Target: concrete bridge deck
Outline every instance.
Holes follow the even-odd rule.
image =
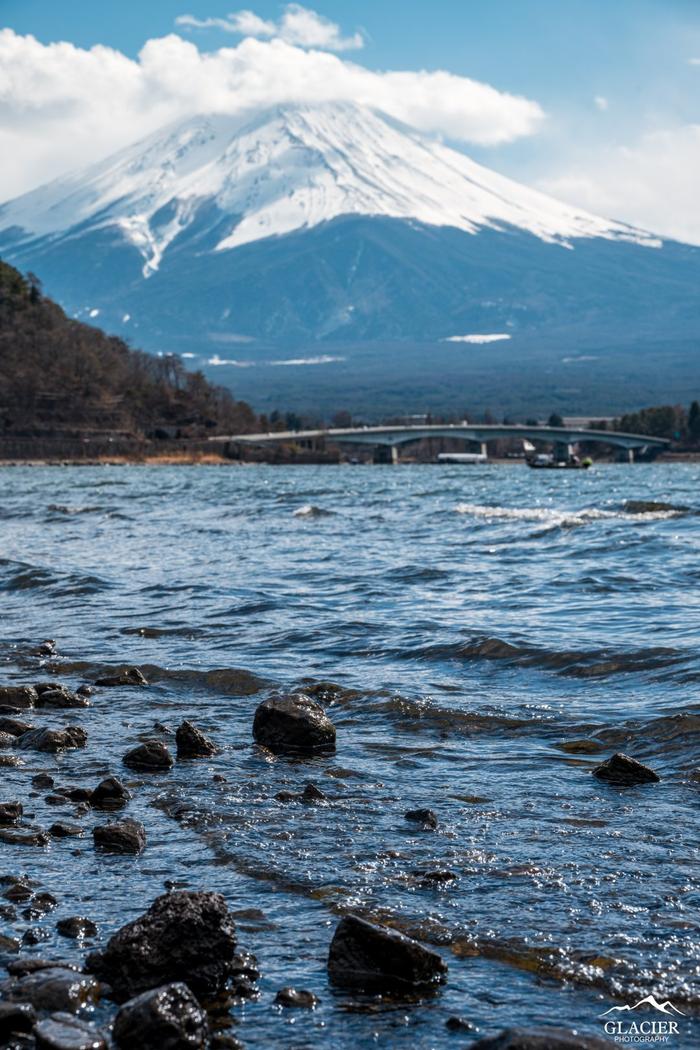
[[[280,442],[310,444],[321,441],[325,443],[382,446],[396,450],[400,445],[429,438],[442,438],[459,439],[478,444],[484,453],[489,441],[507,438],[550,443],[560,455],[579,442],[596,442],[614,446],[626,451],[631,460],[635,449],[666,449],[670,444],[669,440],[652,436],[604,430],[590,430],[582,428],[495,424],[458,424],[391,425],[290,431],[212,437],[210,441],[234,444],[263,446]]]

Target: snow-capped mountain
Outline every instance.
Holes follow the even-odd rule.
[[[25,236],[55,236],[75,227],[116,227],[144,258],[144,277],[156,271],[170,244],[195,221],[202,206],[214,204],[221,215],[229,217],[213,250],[230,250],[266,237],[286,235],[347,215],[380,216],[457,229],[473,234],[484,228],[516,227],[547,241],[568,243],[572,238],[599,237],[659,246],[659,240],[644,232],[588,214],[481,167],[466,156],[373,111],[347,103],[279,107],[248,123],[229,117],[197,117],[160,132],[78,175],[58,180],[11,203],[0,214],[1,227],[18,227]]]
[[[236,388],[259,401],[259,390],[274,388],[272,365],[314,361],[317,369],[304,368],[304,391],[320,380],[331,390],[352,380],[340,373],[353,348],[371,347],[372,374],[359,379],[363,387],[382,385],[399,372],[421,392],[429,381],[402,350],[398,360],[387,342],[414,346],[419,360],[465,381],[480,353],[479,372],[489,371],[484,359],[534,361],[540,349],[555,345],[559,363],[606,359],[621,346],[637,346],[635,371],[643,371],[638,342],[695,338],[698,334],[699,251],[559,202],[483,167],[464,155],[378,112],[347,103],[282,106],[248,118],[202,115],[169,127],[99,163],[0,206],[0,253],[22,268],[34,270],[66,308],[152,350],[186,352],[228,379],[234,368]],[[280,346],[300,348],[319,341],[344,347],[343,352],[279,355]],[[585,385],[565,381],[585,409]],[[279,404],[293,398],[290,377],[280,387]]]

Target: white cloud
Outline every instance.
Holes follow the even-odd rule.
[[[647,132],[634,145],[615,148],[601,153],[540,182],[539,187],[545,191],[597,213],[637,225],[670,238],[700,244],[700,213],[697,206],[697,186],[700,167],[700,124],[690,124]]]
[[[193,42],[174,34],[146,42],[136,61],[109,47],[99,46],[86,50],[64,42],[47,45],[8,29],[0,30],[0,156],[12,158],[12,163],[0,165],[0,200],[15,196],[61,174],[93,162],[172,121],[198,113],[228,113],[246,116],[257,110],[287,101],[351,101],[375,107],[427,132],[482,145],[495,145],[536,133],[545,118],[538,102],[499,91],[489,85],[443,71],[373,71],[323,50],[307,50],[278,38],[263,40],[248,36],[234,46],[202,53]]]
[[[338,25],[314,11],[295,3],[290,3],[286,7],[279,22],[262,19],[252,11],[244,10],[230,14],[225,18],[214,17],[202,19],[187,14],[176,17],[176,24],[185,28],[214,28],[231,33],[246,36],[269,38],[275,37],[293,45],[339,51],[358,49],[364,47],[364,38],[359,31],[348,37],[343,36]]]
[[[688,64],[695,66],[700,66],[700,57],[692,57],[688,59]]]
[[[597,109],[601,111],[607,111],[609,108],[609,101],[606,97],[598,95],[594,99],[594,103]]]

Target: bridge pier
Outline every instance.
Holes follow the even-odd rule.
[[[485,458],[488,455],[487,442],[481,440],[480,445],[480,452]]]

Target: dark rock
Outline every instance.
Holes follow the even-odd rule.
[[[114,1039],[118,1047],[128,1050],[138,1047],[143,1050],[196,1050],[205,1046],[208,1030],[207,1017],[189,988],[179,981],[143,993],[125,1003],[118,1012],[114,1024]]]
[[[241,999],[253,998],[257,993],[254,986],[260,975],[255,957],[247,951],[238,951],[234,954],[231,964],[231,978],[229,987],[233,995]]]
[[[21,1003],[0,1003],[0,1045],[5,1045],[10,1042],[12,1036],[31,1032],[36,1019],[36,1014],[31,1004]]]
[[[209,1046],[209,1050],[244,1050],[243,1044],[235,1037],[228,1033],[216,1033],[210,1037]]]
[[[227,779],[224,775],[219,773],[212,774],[212,781],[218,783],[226,783]]]
[[[48,639],[40,643],[35,651],[35,655],[42,656],[57,656],[56,642],[52,639]]]
[[[66,787],[55,788],[56,793],[74,802],[84,802],[90,799],[91,795],[91,791],[88,789],[80,787],[66,786]]]
[[[93,1025],[88,1022],[64,1013],[55,1013],[49,1018],[40,1021],[36,1026],[34,1033],[36,1041],[36,1050],[107,1050],[107,1043],[101,1032]]]
[[[274,797],[277,801],[285,803],[295,801],[300,801],[301,795],[298,793],[287,790],[281,790],[274,795]]]
[[[71,969],[55,966],[30,972],[2,983],[0,988],[5,998],[14,1001],[30,1003],[36,1010],[47,1011],[66,1011],[74,1014],[84,1006],[97,1000],[99,988],[96,981],[90,977]]]
[[[0,803],[0,825],[8,825],[18,823],[22,816],[23,812],[23,805],[18,801],[12,801],[14,802]]]
[[[32,783],[36,788],[45,789],[53,788],[55,783],[54,779],[51,775],[44,773],[40,773],[32,778]]]
[[[12,905],[0,904],[0,918],[8,922],[12,922],[16,920],[17,914],[16,909]]]
[[[216,754],[218,750],[215,744],[200,730],[186,719],[178,728],[176,733],[177,757],[181,759],[208,757]]]
[[[80,916],[74,916],[57,921],[56,927],[57,931],[60,935],[75,939],[87,937],[93,937],[97,935],[97,926],[91,919]]]
[[[63,838],[81,835],[83,829],[79,826],[60,821],[53,824],[48,828],[50,836],[57,838]]]
[[[433,870],[415,870],[413,874],[420,879],[423,884],[428,886],[445,884],[456,880],[458,876],[455,872],[441,869]]]
[[[33,895],[30,885],[23,879],[19,879],[11,885],[3,893],[4,898],[16,903],[23,903],[29,901]]]
[[[0,705],[10,707],[16,709],[27,709],[32,708],[36,705],[38,698],[37,690],[30,686],[7,686],[5,687],[0,687]]]
[[[627,785],[655,782],[660,780],[659,776],[649,767],[628,756],[621,753],[616,753],[593,770],[593,775],[600,779],[616,784]]]
[[[254,719],[253,733],[255,741],[276,753],[309,753],[334,750],[336,741],[336,729],[320,705],[302,694],[287,696],[274,696],[267,699],[257,707]]]
[[[9,973],[14,976],[21,977],[27,974],[54,969],[69,970],[77,972],[79,968],[73,963],[66,960],[57,960],[32,957],[34,958],[23,958],[10,962],[6,967]]]
[[[141,853],[146,845],[146,832],[144,826],[140,822],[129,819],[96,826],[93,831],[94,846],[104,852],[135,855]]]
[[[121,928],[109,941],[104,951],[92,953],[88,958],[89,969],[111,985],[117,1001],[123,1001],[144,991],[181,980],[197,995],[210,997],[219,993],[235,968],[235,926],[225,901],[219,893],[182,891],[166,894],[157,898],[145,914]]]
[[[309,991],[296,989],[291,987],[285,987],[278,991],[274,1000],[276,1004],[285,1007],[315,1008],[319,1001],[316,995]]]
[[[472,1050],[605,1050],[615,1044],[605,1039],[561,1028],[549,1027],[539,1027],[535,1028],[512,1028],[503,1030],[500,1034],[480,1040],[472,1045]]]
[[[0,829],[0,841],[12,845],[45,846],[50,840],[48,835],[44,832],[23,832],[15,830],[8,830]]]
[[[35,729],[25,733],[17,739],[17,747],[22,750],[32,750],[50,753],[56,753],[66,749],[81,748],[87,744],[87,732],[79,726],[69,726],[61,730],[56,730],[44,727]]]
[[[60,687],[53,690],[47,691],[39,695],[37,706],[40,707],[61,709],[84,708],[89,706],[89,701],[86,697],[77,695],[64,687]]]
[[[173,764],[173,759],[168,749],[162,742],[155,740],[149,740],[127,752],[123,758],[123,763],[130,768],[146,772],[159,772],[169,770]]]
[[[50,938],[50,933],[46,930],[34,927],[31,927],[26,929],[22,937],[22,944],[27,945],[34,946]]]
[[[445,1021],[445,1026],[449,1031],[460,1032],[469,1032],[474,1031],[474,1025],[470,1021],[458,1016],[451,1016]]]
[[[15,736],[9,733],[4,732],[0,731],[0,748],[12,748],[15,744]]]
[[[0,718],[0,732],[7,734],[13,737],[18,737],[34,728],[28,723],[8,716],[4,716]]]
[[[40,917],[46,914],[56,907],[58,903],[57,899],[51,894],[47,892],[43,892],[35,895],[32,899],[30,907],[24,909],[22,913],[23,917],[31,921]]]
[[[16,767],[24,764],[22,759],[15,755],[0,755],[0,767]]]
[[[94,808],[105,810],[113,810],[123,807],[132,797],[131,793],[117,777],[109,776],[101,781],[89,796],[89,803]]]
[[[94,690],[91,686],[86,684],[82,684],[77,688],[76,693],[81,696],[89,697],[93,695]]]
[[[436,829],[438,825],[438,818],[434,811],[426,808],[406,811],[404,815],[405,819],[414,822],[422,824],[424,828]]]
[[[402,989],[432,985],[444,979],[448,967],[440,955],[397,931],[372,924],[358,917],[350,915],[343,918],[336,928],[329,951],[328,968],[330,979],[336,984],[365,990]]]
[[[147,680],[139,669],[135,667],[130,667],[124,669],[113,675],[103,677],[95,681],[95,686],[106,687],[131,686],[144,686],[148,685]]]
[[[7,936],[3,934],[0,934],[0,953],[15,953],[19,951],[20,947],[20,941],[16,938]]]
[[[302,794],[302,801],[306,803],[313,803],[327,801],[327,797],[324,792],[317,787],[312,783],[307,783]]]

